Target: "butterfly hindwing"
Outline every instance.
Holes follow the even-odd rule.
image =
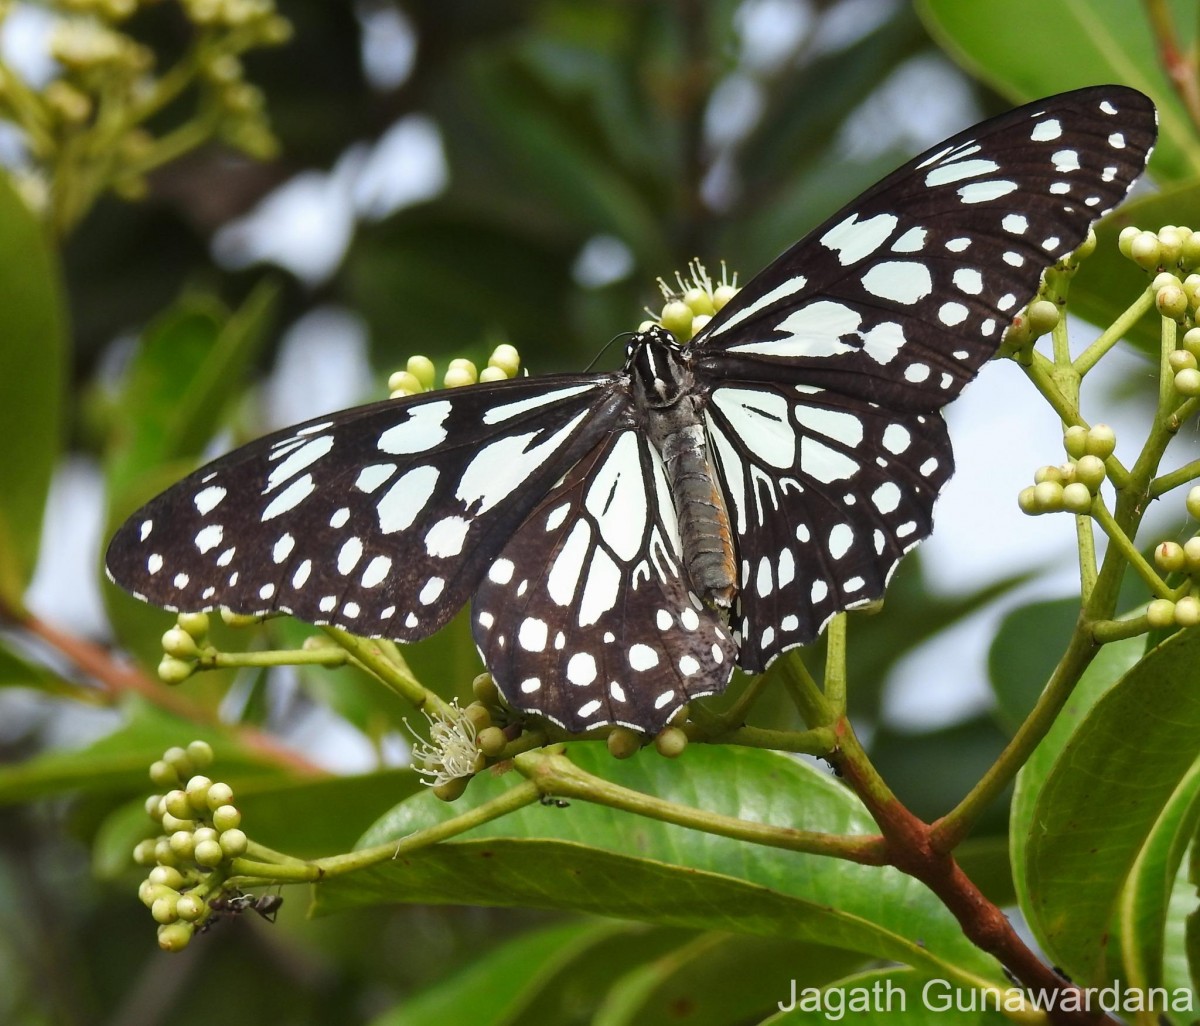
[[[492,564],[478,590],[472,607],[472,625],[481,654],[500,688],[514,705],[542,714],[576,733],[607,722],[645,729],[647,724],[661,724],[690,699],[723,690],[731,676],[738,649],[719,615],[701,603],[682,575],[679,530],[661,458],[641,433],[620,430],[578,464],[540,504]]]
[[[168,609],[194,611],[223,607],[248,615],[283,610],[311,622],[336,624],[357,633],[409,640],[426,636],[445,624],[467,600],[484,568],[550,486],[607,432],[628,403],[609,375],[514,380],[467,390],[449,390],[379,403],[308,422],[245,446],[192,474],[147,505],[121,528],[110,544],[106,564],[113,579],[136,594]]]

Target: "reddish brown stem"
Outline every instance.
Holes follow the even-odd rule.
[[[113,701],[125,693],[134,693],[156,706],[180,718],[203,725],[217,727],[236,736],[243,746],[295,772],[309,776],[324,775],[325,771],[269,734],[253,726],[222,724],[210,710],[152,679],[134,667],[121,664],[108,649],[63,631],[28,612],[13,615],[11,611],[0,609],[0,619],[6,619],[55,649],[90,679]]]
[[[1178,46],[1178,36],[1171,11],[1165,0],[1145,0],[1148,18],[1158,46],[1160,62],[1182,100],[1195,127],[1200,130],[1200,81],[1197,76],[1197,64],[1194,56],[1185,55]]]
[[[1067,992],[1079,989],[1041,961],[1016,933],[1006,915],[979,890],[957,863],[952,854],[937,847],[932,826],[916,816],[880,784],[862,753],[847,720],[841,719],[836,732],[846,742],[834,758],[844,778],[868,808],[884,836],[887,863],[925,884],[954,915],[968,940],[995,957],[1019,983],[1037,992]],[[1045,1011],[1049,1020],[1062,1026],[1094,1026],[1117,1023],[1101,1011],[1074,1011],[1088,1007],[1081,993],[1079,1002],[1059,1001]]]

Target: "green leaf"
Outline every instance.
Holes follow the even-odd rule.
[[[1007,0],[1002,4],[964,3],[959,0],[918,0],[917,9],[936,41],[964,68],[1016,104],[1070,89],[1109,81],[1137,88],[1152,98],[1159,108],[1160,136],[1152,161],[1153,172],[1160,181],[1176,181],[1200,174],[1200,140],[1166,74],[1143,7],[1134,9],[1124,0]],[[1167,5],[1188,34],[1193,31],[1194,5],[1188,0],[1173,0]],[[1187,51],[1189,44],[1184,41],[1179,49]]]
[[[965,940],[955,920],[924,886],[895,870],[860,866],[842,860],[757,847],[576,801],[567,810],[537,805],[477,828],[461,839],[327,881],[317,888],[316,909],[326,911],[378,902],[443,902],[565,909],[641,919],[655,923],[787,938],[853,950],[926,968],[933,973],[1004,979],[993,961]],[[871,818],[848,790],[812,766],[770,752],[695,746],[671,763],[648,751],[626,762],[614,762],[602,745],[573,745],[570,757],[581,767],[630,788],[673,801],[755,821],[841,833],[873,833]],[[363,845],[389,842],[502,794],[514,781],[510,776],[476,776],[464,798],[450,808],[425,793],[398,806],[364,836]]]
[[[1022,908],[1048,956],[1081,984],[1095,985],[1104,979],[1106,942],[1115,904],[1136,858],[1149,839],[1157,821],[1200,753],[1200,630],[1180,632],[1150,652],[1095,702],[1046,771],[1046,758],[1032,760],[1022,772],[1023,799],[1019,816],[1014,802],[1014,834],[1024,838],[1024,848],[1015,852]],[[1102,666],[1082,696],[1102,690],[1106,675]],[[1042,784],[1035,798],[1027,792],[1039,776]],[[1108,671],[1119,665],[1120,653],[1114,653]],[[1045,740],[1058,748],[1054,734]],[[1070,718],[1060,726],[1069,730]]]
[[[820,990],[805,990],[801,985],[781,998],[785,1008],[794,1004],[794,1009],[782,1010],[763,1022],[761,1026],[823,1026],[836,1021],[852,1021],[858,1026],[929,1026],[943,1020],[959,1026],[1003,1026],[1011,1021],[997,1010],[998,994],[957,990],[944,979],[927,977],[909,969],[887,968],[856,974]]]
[[[31,688],[49,694],[76,698],[80,697],[80,691],[51,670],[25,659],[13,651],[0,638],[0,688],[7,687]]]
[[[152,788],[148,775],[149,768],[168,746],[186,744],[195,739],[207,740],[214,748],[221,777],[236,785],[255,776],[279,776],[278,766],[248,752],[218,729],[181,720],[147,706],[140,706],[124,726],[87,747],[72,751],[49,750],[20,764],[0,766],[0,806],[74,792],[129,794],[149,794]]]
[[[1187,883],[1184,856],[1200,818],[1200,762],[1196,762],[1183,777],[1169,799],[1137,857],[1125,885],[1118,908],[1116,936],[1121,952],[1125,978],[1130,986],[1142,989],[1165,986],[1173,990],[1191,985],[1184,949],[1184,926],[1187,914],[1195,908],[1195,888]]]
[[[1004,617],[988,652],[988,672],[1000,719],[1011,731],[1015,731],[1030,713],[1041,694],[1079,618],[1079,600],[1076,598],[1032,603],[1012,610]]]
[[[526,1006],[544,990],[547,981],[557,979],[562,968],[586,956],[589,951],[615,934],[626,933],[629,928],[622,923],[573,921],[523,934],[492,951],[458,974],[373,1020],[372,1026],[443,1026],[450,1023],[469,1023],[475,1026],[497,1026],[518,1021]]]
[[[594,1026],[673,1026],[683,1020],[690,1026],[721,1026],[772,1013],[789,992],[794,980],[798,986],[820,986],[854,969],[864,959],[852,953],[774,937],[751,937],[712,932],[704,933],[617,979],[604,1003],[592,1020]]]
[[[0,436],[6,444],[5,458],[0,461],[0,603],[15,611],[22,608],[22,597],[33,575],[39,547],[43,512],[53,470],[63,442],[67,359],[65,305],[58,263],[41,224],[13,189],[7,175],[0,175],[0,238],[5,239],[0,264],[0,308],[3,312],[3,342],[0,346]]]

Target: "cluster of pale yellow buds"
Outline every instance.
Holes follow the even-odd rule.
[[[1114,452],[1116,440],[1111,428],[1101,423],[1088,428],[1075,424],[1064,433],[1064,444],[1069,460],[1058,466],[1049,465],[1039,468],[1034,474],[1034,484],[1023,489],[1018,496],[1018,503],[1023,512],[1033,515],[1064,510],[1076,514],[1087,514],[1092,508],[1093,501],[1107,474],[1105,460]]]
[[[480,371],[471,360],[460,358],[451,360],[444,373],[441,387],[450,388],[479,383],[498,381],[516,377],[520,369],[520,355],[516,347],[509,344],[500,344],[493,350],[484,369]],[[388,379],[388,387],[391,398],[398,398],[430,391],[436,388],[436,367],[432,360],[422,354],[408,358],[405,370],[393,373]]]

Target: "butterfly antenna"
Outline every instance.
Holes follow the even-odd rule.
[[[600,359],[614,343],[626,337],[632,336],[635,333],[631,331],[625,331],[613,336],[595,356],[585,369],[584,373],[590,373]]]

